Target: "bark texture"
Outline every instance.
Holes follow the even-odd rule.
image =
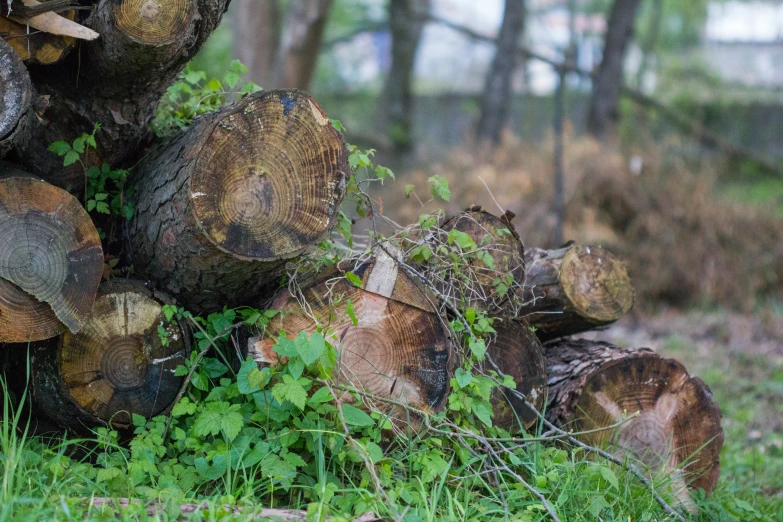
[[[92,308],[103,270],[103,254],[99,235],[87,213],[75,198],[63,190],[0,163],[0,275],[0,342],[27,342],[51,338],[67,330],[78,332],[85,324]]]
[[[480,110],[480,117],[477,130],[477,137],[480,144],[486,144],[497,145],[500,141],[501,132],[507,120],[511,98],[511,81],[517,62],[519,41],[524,29],[525,11],[525,0],[506,0],[503,20],[497,40],[497,51],[486,82]]]
[[[391,66],[386,78],[382,101],[381,124],[385,133],[390,139],[395,148],[401,151],[409,150],[412,146],[412,119],[413,101],[412,84],[416,54],[423,29],[429,14],[429,0],[391,0],[389,4],[389,26],[391,33]]]
[[[282,311],[267,329],[272,338],[250,344],[250,351],[258,362],[276,362],[276,357],[272,349],[273,341],[282,331],[294,337],[301,331],[313,333],[320,324],[337,351],[336,380],[381,397],[391,398],[426,411],[439,411],[444,407],[449,391],[449,384],[456,362],[451,331],[440,318],[434,305],[435,300],[401,270],[393,259],[381,252],[373,259],[353,268],[353,273],[362,279],[362,288],[356,287],[345,278],[339,269],[323,274],[302,289],[301,296],[285,291],[273,301],[269,308]],[[409,412],[395,407],[390,415],[401,427],[409,423]],[[346,307],[349,299],[355,312],[356,323],[351,319]],[[388,404],[379,403],[378,407],[385,411],[390,409]]]
[[[237,58],[248,67],[248,78],[252,81],[267,89],[275,87],[275,66],[280,46],[281,24],[281,15],[278,0],[234,0],[232,7],[235,25],[234,54]]]
[[[611,426],[638,412],[637,416],[617,428],[581,435],[581,439],[590,444],[608,448],[619,456],[627,455],[640,460],[649,468],[669,474],[672,489],[682,504],[691,505],[688,489],[704,489],[708,494],[715,488],[719,475],[719,456],[723,441],[723,432],[720,425],[721,412],[708,387],[699,378],[692,375],[677,361],[661,357],[647,348],[627,350],[604,342],[581,340],[563,340],[546,345],[549,392],[546,419],[562,427],[579,431],[594,430]]]
[[[28,140],[34,121],[33,105],[35,97],[30,78],[25,65],[10,45],[3,40],[0,40],[0,158],[4,157],[7,153]]]
[[[539,412],[544,410],[547,387],[546,360],[541,343],[525,322],[512,319],[495,320],[493,327],[497,332],[490,340],[487,347],[487,355],[503,374],[513,377],[516,384],[516,390],[524,395],[529,403]],[[520,398],[502,388],[496,388],[491,398],[494,414],[493,423],[510,431],[525,430],[535,425],[538,417]],[[486,364],[484,370],[493,370],[492,365]]]
[[[61,337],[34,345],[31,363],[34,401],[39,409],[62,426],[82,433],[95,426],[112,424],[116,428],[129,427],[133,413],[150,418],[164,411],[173,401],[182,383],[182,377],[174,377],[174,369],[189,355],[189,334],[186,328],[175,321],[167,322],[162,312],[162,304],[171,304],[172,300],[165,295],[152,291],[145,283],[138,281],[116,280],[102,285],[92,313],[86,326],[77,334],[66,333]],[[163,326],[167,343],[163,342],[158,329]]]
[[[522,303],[518,315],[527,320],[530,325],[535,327],[537,336],[543,341],[587,331],[614,322],[630,311],[634,301],[634,293],[631,281],[623,264],[610,253],[598,247],[570,245],[555,250],[532,249],[526,253],[526,271],[524,282],[516,292]]]
[[[41,124],[36,125],[31,140],[18,150],[26,169],[67,190],[81,192],[84,182],[83,172],[78,168],[63,169],[61,159],[46,150],[51,143],[58,140],[71,141],[82,134],[92,132],[95,123],[101,123],[102,129],[97,135],[99,158],[93,158],[95,163],[106,162],[115,167],[130,165],[149,136],[149,125],[154,117],[159,99],[191,57],[195,55],[218,24],[229,0],[127,0],[120,2],[113,0],[100,0],[85,23],[102,35],[96,41],[81,43],[80,52],[71,55],[52,66],[31,69],[33,81],[39,93],[48,97],[49,102]]]
[[[623,85],[624,60],[628,46],[632,39],[635,19],[641,0],[615,0],[608,21],[602,60],[598,71],[593,80],[593,90],[588,111],[587,130],[597,139],[604,140],[612,133],[619,115],[618,111],[619,99]]]
[[[288,261],[313,248],[332,230],[338,217],[347,173],[347,152],[342,137],[332,126],[318,105],[307,94],[294,90],[260,92],[196,122],[186,131],[153,149],[136,168],[137,211],[129,227],[135,268],[178,299],[194,313],[213,311],[249,302],[261,288],[274,280],[273,273]]]

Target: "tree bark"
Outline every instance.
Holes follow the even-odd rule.
[[[511,88],[511,79],[517,63],[519,41],[524,29],[525,9],[525,0],[506,0],[503,20],[497,40],[497,47],[496,54],[487,79],[480,110],[480,117],[477,130],[477,138],[480,145],[495,145],[499,144],[502,129],[507,120],[512,95]]]
[[[171,298],[152,290],[141,281],[115,280],[101,286],[94,308],[86,326],[76,335],[67,332],[62,337],[34,344],[31,361],[33,397],[37,407],[61,426],[83,434],[93,427],[110,424],[116,428],[130,427],[133,413],[149,418],[161,413],[171,405],[182,383],[182,377],[174,377],[176,366],[183,364],[189,353],[189,331],[175,320],[168,322],[162,312],[162,304],[172,304]],[[164,328],[166,343],[162,341],[158,327]]]
[[[7,153],[29,139],[35,116],[33,108],[35,96],[29,75],[22,61],[10,45],[0,39],[0,158],[4,157]]]
[[[546,416],[548,420],[564,428],[580,431],[596,430],[613,425],[635,414],[639,414],[618,427],[584,434],[578,437],[589,444],[607,448],[618,456],[629,456],[639,460],[654,471],[668,473],[672,490],[681,503],[691,508],[689,489],[703,489],[708,494],[714,490],[719,476],[719,456],[723,441],[723,432],[720,425],[721,412],[707,385],[691,374],[678,361],[661,357],[647,348],[627,350],[604,342],[581,340],[563,340],[546,345],[549,393]]]
[[[235,26],[234,49],[234,55],[248,67],[248,79],[267,89],[276,87],[275,77],[276,60],[279,52],[281,28],[281,15],[278,0],[238,0],[234,15]]]
[[[328,13],[333,0],[292,0],[282,33],[278,58],[276,65],[277,70],[275,87],[308,89],[312,78],[319,55]]]
[[[333,128],[319,106],[307,94],[294,90],[260,92],[195,122],[189,129],[151,150],[135,170],[137,211],[129,227],[135,269],[177,298],[194,313],[209,312],[246,303],[257,296],[258,290],[273,280],[270,274],[301,254],[314,248],[335,226],[344,192],[348,156],[342,136]]]
[[[516,390],[525,396],[527,400],[539,412],[543,411],[547,390],[546,358],[541,343],[525,322],[512,319],[496,319],[493,326],[497,333],[492,336],[487,346],[487,355],[503,374],[513,377],[516,384]],[[494,425],[502,427],[510,431],[526,430],[536,424],[538,417],[520,398],[502,388],[496,388],[491,398],[494,412]],[[485,370],[493,370],[492,364],[484,364]]]
[[[71,50],[75,47],[76,39],[72,37],[55,35],[41,31],[29,30],[27,26],[0,16],[0,35],[27,64],[51,65],[65,58]],[[75,11],[71,11],[60,14],[70,20],[75,20]]]
[[[31,68],[33,82],[40,94],[50,97],[41,125],[36,125],[31,141],[17,147],[22,161],[27,170],[67,190],[80,193],[84,185],[84,176],[81,167],[63,169],[61,158],[47,151],[48,145],[57,140],[71,141],[83,133],[91,133],[96,122],[103,126],[97,137],[99,156],[93,160],[98,164],[106,162],[115,167],[129,166],[150,136],[149,125],[155,115],[159,99],[191,57],[195,55],[218,24],[229,0],[127,0],[120,2],[113,0],[100,0],[86,23],[101,35],[97,40],[83,43],[79,53],[73,53],[54,66]]]
[[[430,0],[391,0],[389,4],[389,26],[391,34],[391,66],[386,78],[382,99],[380,121],[384,132],[398,151],[409,151],[412,146],[412,117],[413,101],[412,84],[416,54],[424,27],[429,13]]]
[[[282,311],[267,328],[270,339],[250,343],[250,352],[259,363],[275,363],[277,358],[272,346],[279,333],[285,332],[293,337],[300,331],[314,333],[319,325],[323,328],[324,334],[337,350],[337,366],[334,372],[335,380],[366,391],[374,395],[399,401],[421,410],[437,412],[445,406],[456,361],[451,332],[440,317],[434,304],[436,300],[405,274],[385,252],[380,252],[376,257],[353,268],[352,272],[362,280],[362,288],[355,286],[342,276],[348,267],[327,271],[302,288],[299,296],[285,291],[272,302],[269,308]],[[399,427],[409,423],[411,413],[395,406],[390,416]],[[356,319],[355,324],[346,309],[350,300]],[[388,404],[378,404],[385,411],[390,409]]]
[[[65,191],[20,172],[0,161],[0,243],[3,247],[0,251],[0,342],[27,342],[51,338],[67,330],[78,332],[85,324],[92,308],[103,270],[103,255],[99,235],[87,213],[75,198]]]
[[[516,292],[522,303],[518,314],[536,328],[536,334],[542,341],[575,334],[613,323],[631,310],[634,300],[634,293],[631,281],[623,264],[608,252],[598,247],[570,245],[550,251],[533,249],[526,253],[526,273],[524,281]]]
[[[615,0],[608,21],[602,60],[598,71],[593,80],[593,90],[589,107],[587,127],[589,133],[597,139],[604,140],[614,132],[614,128],[619,116],[618,109],[619,99],[624,82],[623,75],[624,60],[628,46],[633,36],[634,22],[641,0]]]

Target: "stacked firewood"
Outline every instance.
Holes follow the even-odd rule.
[[[151,417],[169,409],[184,381],[173,372],[191,352],[188,324],[165,320],[163,305],[175,303],[196,314],[244,304],[281,310],[263,336],[252,338],[247,349],[262,365],[276,362],[272,338],[324,328],[333,334],[339,358],[335,378],[372,396],[428,413],[444,410],[462,351],[449,324],[470,308],[494,318],[487,341],[486,368],[513,377],[517,389],[499,388],[494,397],[495,423],[512,431],[532,428],[545,420],[577,434],[579,438],[671,473],[683,495],[695,487],[711,492],[719,475],[720,412],[706,385],[677,362],[643,348],[630,349],[570,337],[612,323],[630,311],[635,296],[623,263],[601,248],[570,244],[554,250],[525,249],[507,215],[497,217],[474,207],[440,222],[437,233],[464,232],[493,257],[491,272],[475,266],[475,287],[469,295],[454,296],[448,280],[434,276],[437,266],[408,259],[405,249],[387,244],[376,245],[371,255],[333,267],[284,292],[275,292],[288,263],[315,248],[335,228],[349,172],[345,142],[310,96],[292,89],[252,94],[163,141],[148,131],[159,98],[221,19],[228,0],[117,1],[78,2],[93,9],[67,11],[74,3],[57,1],[57,12],[39,13],[33,0],[14,0],[17,12],[0,11],[0,156],[9,163],[0,163],[0,341],[7,352],[31,350],[31,382],[36,408],[61,425],[77,431],[100,425],[128,426],[132,413]],[[66,166],[46,149],[54,140],[71,140],[91,131],[95,122],[102,123],[92,164],[133,167],[136,212],[125,228],[123,254],[136,279],[108,280],[100,234],[82,204],[85,165]],[[508,274],[507,291],[499,292],[494,273]],[[42,27],[28,35],[25,24]]]

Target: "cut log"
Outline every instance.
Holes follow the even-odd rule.
[[[0,17],[0,35],[26,63],[44,65],[50,65],[56,63],[65,57],[75,45],[76,39],[71,37],[54,35],[42,31],[28,30],[27,26],[4,17]],[[75,12],[71,11],[62,14],[69,20],[74,20]]]
[[[85,327],[76,335],[66,332],[62,337],[34,344],[31,363],[34,400],[38,408],[62,426],[80,432],[98,426],[111,424],[117,428],[129,427],[133,413],[150,418],[170,407],[184,379],[174,376],[175,367],[182,364],[189,353],[189,335],[186,326],[173,321],[167,322],[162,312],[162,304],[172,304],[171,299],[162,294],[151,291],[146,284],[138,281],[114,280],[102,285],[92,313]],[[166,335],[160,336],[159,327],[163,327]]]
[[[85,23],[101,35],[97,40],[81,43],[80,53],[73,53],[53,66],[31,69],[33,82],[39,94],[49,96],[49,106],[42,116],[45,122],[35,126],[32,138],[19,153],[26,169],[57,185],[77,193],[83,192],[84,176],[71,172],[63,173],[61,158],[47,151],[48,145],[57,140],[71,141],[82,134],[92,132],[95,122],[103,126],[96,136],[100,164],[104,161],[114,167],[133,166],[142,146],[150,141],[150,126],[162,95],[220,22],[229,0],[100,0]]]
[[[492,336],[487,346],[487,355],[503,374],[513,377],[516,384],[516,390],[525,396],[527,400],[539,412],[543,411],[547,390],[546,361],[542,344],[527,325],[520,321],[512,319],[495,319],[493,326],[497,333]],[[493,423],[510,431],[517,431],[521,428],[528,429],[537,423],[538,417],[521,399],[503,388],[496,388],[491,399],[493,405],[494,417]],[[485,370],[493,370],[492,364],[485,364]]]
[[[523,284],[517,291],[517,295],[522,301],[519,316],[527,320],[530,325],[536,327],[536,333],[542,341],[583,332],[614,322],[630,311],[634,301],[634,293],[631,281],[623,264],[610,253],[598,247],[568,245],[556,250],[534,249],[526,253],[526,272]]]
[[[33,105],[34,99],[34,93],[28,72],[21,59],[5,40],[0,40],[0,159],[18,145],[29,139],[32,128],[34,117]]]
[[[10,19],[31,28],[53,35],[70,37],[85,40],[94,40],[100,36],[98,33],[72,20],[53,12],[45,12],[29,17],[21,17],[13,16],[17,13],[12,12],[8,15]],[[36,0],[22,0],[25,6],[33,8],[39,8],[43,5]]]
[[[453,230],[468,234],[477,246],[476,254],[468,260],[469,274],[456,274],[444,269],[443,264],[431,263],[426,267],[426,274],[436,285],[443,295],[453,298],[453,304],[462,310],[471,307],[477,310],[487,311],[493,315],[509,315],[510,299],[513,295],[514,281],[521,281],[524,276],[524,247],[511,222],[514,214],[508,213],[499,218],[488,212],[482,210],[480,206],[475,206],[446,219],[441,226],[442,236],[430,239],[436,243],[448,243],[448,234]],[[487,253],[491,258],[489,263],[479,259],[477,255]],[[463,281],[466,277],[470,281]]]
[[[312,283],[304,287],[299,296],[284,292],[273,301],[269,308],[282,311],[267,329],[272,338],[250,343],[249,351],[259,363],[274,363],[276,359],[272,346],[279,335],[284,333],[293,339],[301,330],[313,334],[320,325],[337,351],[337,367],[334,373],[335,380],[366,391],[375,396],[393,399],[425,411],[439,411],[444,407],[449,391],[449,384],[456,362],[452,333],[436,312],[435,299],[399,269],[397,263],[382,251],[373,259],[353,268],[353,273],[362,280],[362,288],[354,286],[336,269],[321,275]],[[409,413],[398,407],[392,409],[388,404],[378,403],[379,410],[391,412],[389,416],[403,426],[409,422]],[[348,300],[352,303],[357,322],[355,326],[347,311]]]
[[[26,176],[0,162],[0,275],[0,342],[25,342],[46,339],[57,335],[68,329],[75,333],[81,329],[90,314],[103,270],[103,254],[99,235],[87,213],[75,198],[65,191],[34,178]]]
[[[260,288],[275,280],[270,274],[290,260],[315,247],[335,226],[348,172],[347,153],[342,137],[331,125],[320,108],[307,94],[293,90],[261,92],[198,121],[188,130],[150,152],[136,170],[137,212],[130,226],[135,268],[177,298],[190,310],[199,313],[244,304],[256,297]]]
[[[604,342],[581,340],[561,340],[546,345],[549,393],[546,415],[548,420],[566,429],[581,431],[603,428],[617,423],[638,412],[636,416],[618,428],[581,435],[580,439],[591,445],[608,448],[619,456],[630,456],[640,460],[648,467],[669,475],[673,492],[681,503],[691,507],[688,489],[703,489],[708,494],[714,490],[719,476],[719,456],[723,441],[720,409],[706,384],[688,372],[684,366],[675,360],[662,357],[647,349],[626,350]]]

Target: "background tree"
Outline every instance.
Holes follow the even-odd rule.
[[[490,143],[497,145],[500,139],[500,133],[507,118],[511,95],[511,82],[519,54],[518,49],[519,41],[524,28],[525,8],[524,0],[506,0],[503,20],[498,37],[496,55],[489,73],[483,95],[477,132],[478,141],[483,144]]]
[[[641,0],[615,0],[608,22],[602,61],[595,77],[588,115],[587,127],[590,134],[599,139],[604,140],[611,133],[618,118],[618,104],[623,82],[623,64],[627,49],[633,35],[634,22]]]
[[[276,81],[275,76],[276,61],[280,45],[281,23],[281,11],[277,0],[238,0],[234,18],[235,22],[234,55],[248,67],[248,79],[266,88],[271,88]]]

